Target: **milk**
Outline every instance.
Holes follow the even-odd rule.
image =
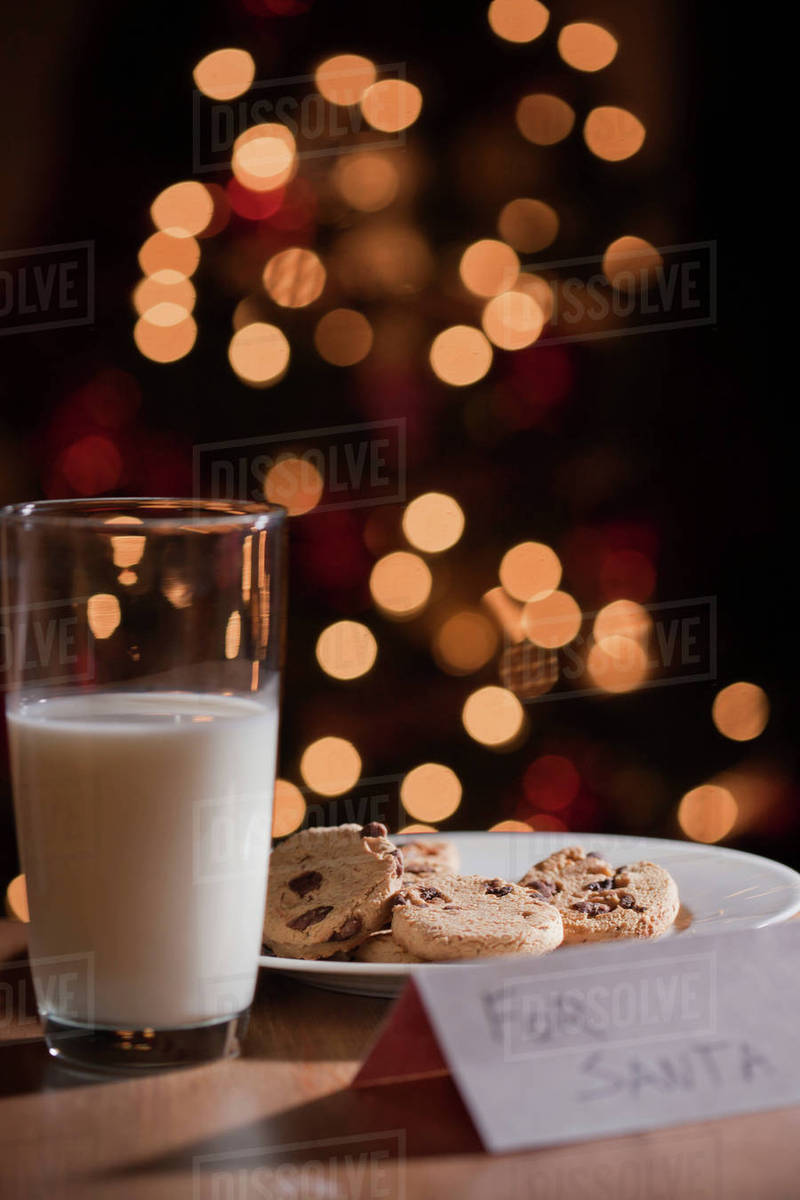
[[[115,691],[16,703],[8,715],[17,826],[31,912],[30,953],[40,1012],[62,1020],[130,1030],[187,1027],[229,1017],[247,1008],[253,996],[263,919],[275,765],[278,710],[277,689],[262,703],[254,699],[178,692],[142,693]]]

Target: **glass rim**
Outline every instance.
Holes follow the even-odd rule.
[[[227,527],[263,529],[282,524],[287,516],[287,510],[284,506],[272,503],[185,497],[105,497],[101,496],[19,502],[0,508],[0,522],[24,526],[31,525],[63,526],[100,532],[110,532],[109,525],[115,517],[132,517],[131,526],[169,531],[216,528],[221,532]]]

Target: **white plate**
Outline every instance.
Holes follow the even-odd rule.
[[[683,908],[675,928],[665,936],[687,937],[698,931],[755,929],[787,919],[800,910],[800,875],[786,866],[766,858],[731,849],[688,842],[626,836],[575,833],[463,832],[438,835],[457,845],[461,858],[461,873],[518,880],[534,862],[569,844],[581,844],[588,850],[596,850],[615,865],[649,859],[665,867],[676,879]],[[312,985],[339,992],[388,997],[398,994],[411,972],[442,969],[440,965],[348,963],[261,956],[261,965]],[[402,835],[392,839],[399,845],[408,840],[419,840],[423,835]]]

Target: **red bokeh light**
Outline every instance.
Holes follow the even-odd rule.
[[[570,392],[574,375],[570,359],[564,347],[536,345],[509,355],[505,378],[495,397],[495,410],[499,418],[509,427],[515,429],[531,428],[544,420],[552,410],[562,403]]]
[[[233,211],[243,218],[256,221],[266,219],[274,215],[280,208],[284,200],[285,189],[279,188],[270,191],[256,192],[244,187],[237,179],[231,177],[226,186],[227,198]]]
[[[289,183],[284,192],[283,202],[275,212],[269,216],[269,222],[272,227],[296,234],[302,232],[309,241],[315,225],[317,209],[317,196],[312,186],[307,180],[297,177]]]
[[[613,550],[603,558],[599,576],[600,587],[603,598],[609,601],[622,598],[643,602],[652,597],[656,584],[656,574],[652,562],[641,551],[632,549]]]
[[[105,436],[90,434],[71,444],[61,455],[58,464],[58,469],[69,487],[75,494],[84,496],[99,495],[110,492],[119,485],[122,473],[122,458],[115,443]]]
[[[531,763],[526,770],[523,777],[523,787],[526,797],[531,805],[549,812],[562,810],[572,803],[580,790],[581,782],[579,773],[571,761],[561,755],[542,755]]]
[[[658,533],[652,525],[642,521],[610,523],[600,526],[579,526],[570,533],[557,548],[567,576],[571,581],[574,590],[580,594],[585,604],[602,603],[615,599],[624,598],[642,602],[652,594],[655,586],[655,568],[659,547]],[[622,586],[623,582],[637,585],[636,593]],[[612,585],[619,590],[611,594]]]

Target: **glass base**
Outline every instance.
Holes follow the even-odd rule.
[[[63,1021],[48,1016],[44,1020],[44,1035],[49,1054],[64,1065],[86,1071],[118,1075],[141,1074],[155,1070],[166,1070],[238,1057],[240,1050],[240,1042],[247,1028],[248,1010],[237,1015],[190,1028],[159,1030],[148,1028],[141,1030],[90,1027]]]

